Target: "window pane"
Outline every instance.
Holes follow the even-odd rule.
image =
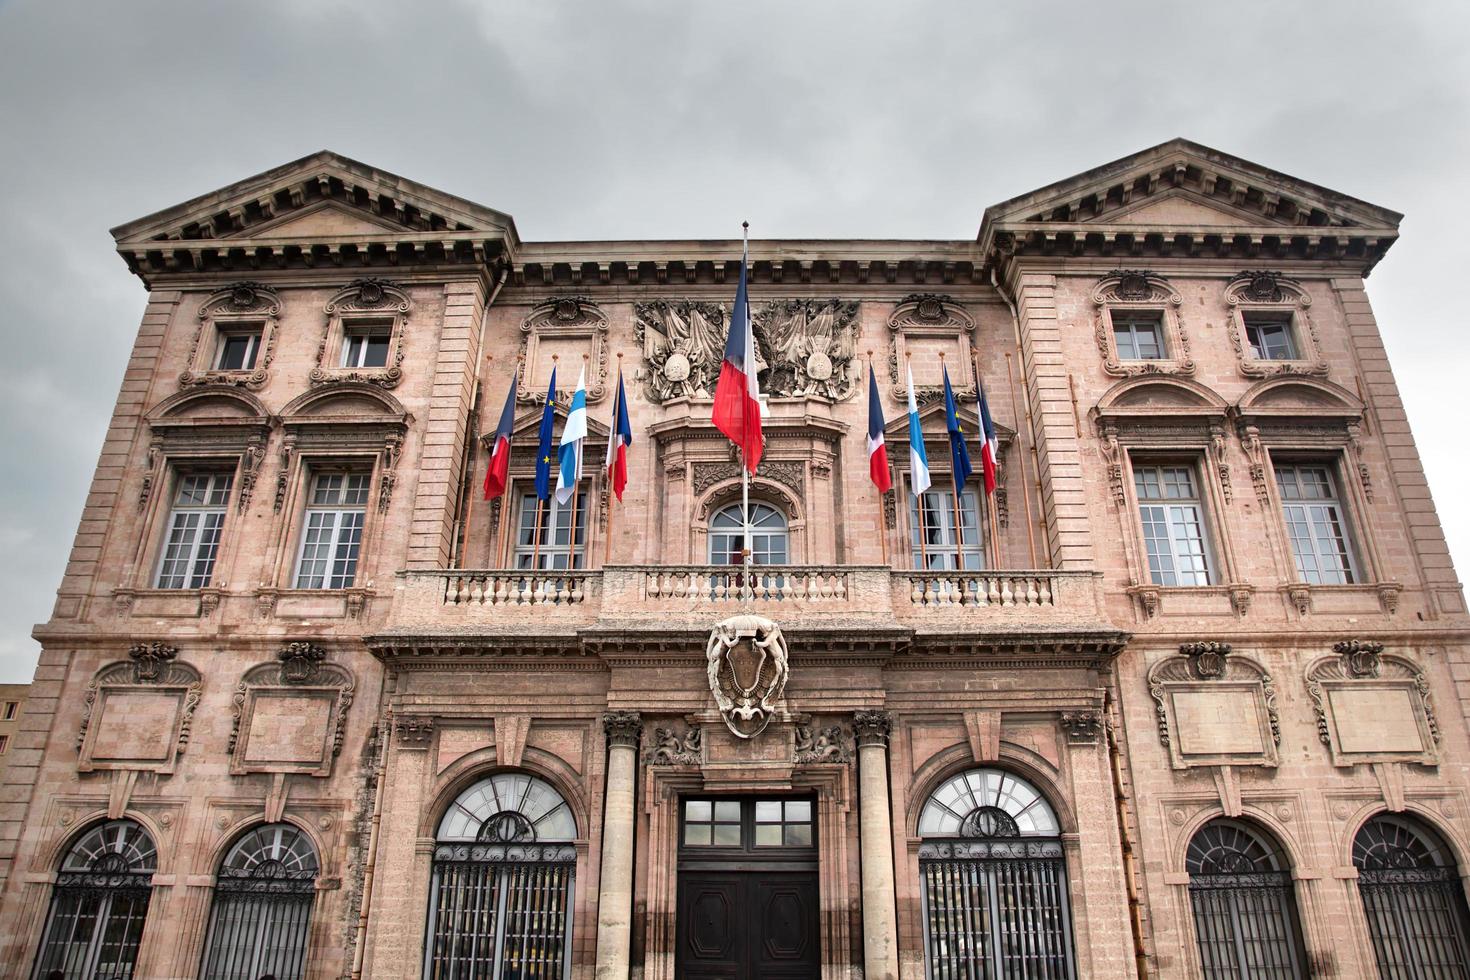
[[[757,822],[765,823],[780,822],[782,818],[782,805],[780,801],[758,801],[755,805]]]
[[[707,822],[712,819],[712,803],[706,800],[701,801],[689,801],[686,805],[686,819],[692,821],[702,821]]]
[[[782,842],[782,826],[778,823],[771,824],[758,824],[756,828],[756,845],[761,847],[772,846],[780,846]]]
[[[711,842],[711,826],[706,823],[690,823],[685,824],[684,843],[688,846],[709,846]]]
[[[218,370],[252,370],[255,365],[260,333],[226,333],[222,338],[217,366]]]
[[[813,842],[811,824],[788,824],[785,828],[785,845],[790,846],[810,847]]]
[[[740,818],[740,801],[716,801],[715,806],[715,820],[720,821],[733,821],[738,822]]]
[[[739,823],[718,823],[713,825],[714,832],[713,841],[714,846],[725,846],[738,847],[741,843],[741,827]]]

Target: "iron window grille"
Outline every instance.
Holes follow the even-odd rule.
[[[319,869],[315,848],[305,834],[289,824],[269,824],[251,829],[233,845],[223,861],[218,874],[202,974],[205,980],[247,980],[270,975],[278,980],[300,980],[304,973],[309,941],[309,927]]]
[[[923,840],[919,849],[926,973],[930,980],[995,980],[1013,977],[1044,977],[1071,980],[1076,976],[1065,860],[1055,813],[1034,786],[998,769],[974,769],[952,777],[932,793],[920,814],[919,835]]]
[[[1306,975],[1303,946],[1289,871],[1277,848],[1250,828],[1229,820],[1215,820],[1202,827],[1191,840],[1186,855],[1190,897],[1202,975],[1207,980],[1248,977],[1264,980],[1298,980]]]
[[[571,968],[572,903],[576,858],[576,825],[568,804],[547,782],[525,773],[504,772],[475,783],[458,796],[440,821],[434,854],[423,975],[428,980],[458,980],[465,977],[523,978],[567,978]]]
[[[1463,885],[1454,860],[1436,833],[1416,820],[1398,815],[1381,814],[1369,820],[1354,837],[1353,863],[1359,871],[1358,886],[1374,949],[1379,975],[1384,980],[1432,980],[1470,977],[1470,913],[1466,906]]]
[[[112,980],[132,980],[151,895],[152,876],[157,869],[157,851],[152,840],[139,824],[125,819],[105,822],[87,831],[71,847],[64,858],[54,886],[43,937],[32,975],[33,980],[44,980],[58,971],[67,980],[102,977]]]

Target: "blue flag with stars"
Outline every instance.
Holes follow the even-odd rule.
[[[963,433],[957,415],[957,408],[946,367],[943,373],[943,384],[945,401],[946,425],[950,439],[952,458],[952,473],[957,495],[970,477],[973,471]]]
[[[555,417],[556,387],[556,368],[553,367],[539,431],[539,445],[536,463],[535,485],[538,498],[544,501],[550,497],[552,490],[551,478],[553,457],[553,430]]]

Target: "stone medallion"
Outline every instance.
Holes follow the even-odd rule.
[[[748,739],[756,737],[766,728],[774,714],[789,677],[789,662],[786,646],[779,627],[773,621],[757,615],[745,614],[731,617],[716,624],[711,632],[707,647],[707,673],[709,685],[718,707],[730,731],[738,737]]]

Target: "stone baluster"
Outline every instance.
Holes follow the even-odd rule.
[[[864,976],[870,980],[898,980],[898,948],[896,932],[896,903],[887,754],[890,726],[889,715],[884,711],[861,710],[854,714],[854,728],[858,749],[860,812],[861,880],[864,950]]]
[[[635,711],[609,711],[603,717],[608,749],[599,901],[595,975],[598,980],[625,980],[629,975],[632,909],[635,795],[638,744],[641,731],[641,716]]]

